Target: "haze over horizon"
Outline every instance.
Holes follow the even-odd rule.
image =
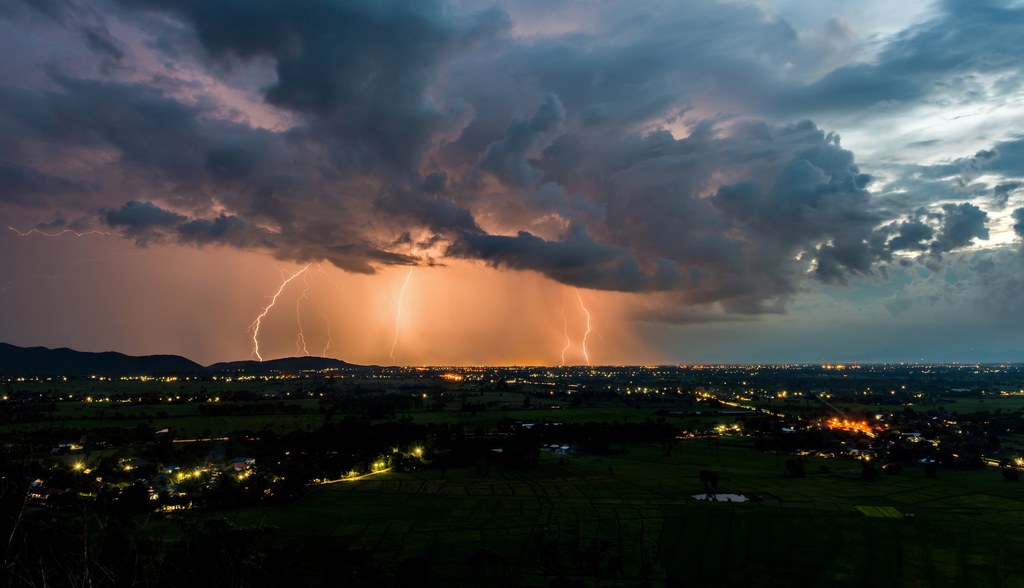
[[[359,364],[480,365],[1024,361],[1024,94],[1024,3],[1009,0],[859,1],[757,0],[635,3],[444,0],[396,1],[15,0],[0,7],[0,268],[0,340],[17,345],[183,356],[203,364],[253,357],[328,356]]]
[[[793,361],[706,362],[649,364],[569,364],[558,366],[547,364],[433,364],[377,365],[357,364],[334,358],[298,355],[268,358],[261,360],[249,358],[222,359],[206,364],[194,361],[187,356],[176,354],[163,354],[133,355],[110,349],[99,351],[84,351],[62,347],[49,348],[41,346],[29,347],[14,346],[16,351],[33,351],[43,349],[44,353],[69,351],[73,354],[92,355],[114,354],[131,359],[158,358],[174,358],[186,360],[200,368],[226,367],[220,369],[235,369],[235,364],[258,366],[263,365],[272,370],[281,368],[276,366],[283,362],[288,366],[282,369],[310,370],[329,369],[339,362],[355,368],[443,369],[447,368],[490,369],[555,368],[574,370],[633,367],[648,368],[701,368],[711,366],[762,367],[793,368],[802,366],[841,370],[860,367],[905,365],[910,366],[955,366],[992,365],[997,366],[1024,365],[1022,361],[983,362],[961,361],[884,360],[872,361]],[[8,343],[0,341],[0,362],[9,368],[19,364],[5,355]],[[87,365],[85,357],[75,363],[77,369]],[[7,375],[44,375],[37,372],[31,374],[12,371]],[[295,367],[296,360],[309,363],[304,367]],[[46,372],[49,376],[66,375],[59,371]],[[43,361],[44,355],[34,355],[33,362]],[[171,373],[166,366],[161,366],[158,373]],[[322,367],[314,367],[319,361]]]

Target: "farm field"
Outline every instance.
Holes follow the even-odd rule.
[[[193,438],[203,436],[222,436],[240,430],[259,431],[267,427],[279,435],[296,430],[315,430],[326,422],[319,398],[284,396],[288,392],[266,384],[260,384],[251,388],[260,395],[271,392],[282,396],[265,402],[285,404],[290,411],[261,414],[204,414],[203,409],[209,404],[200,400],[189,401],[187,392],[180,393],[182,400],[154,403],[98,402],[63,400],[54,404],[55,410],[44,420],[18,426],[30,429],[48,429],[61,428],[86,431],[104,427],[132,428],[140,424],[158,429],[172,428],[177,438]],[[548,397],[531,398],[530,406],[523,407],[523,393],[492,393],[467,395],[465,400],[485,407],[473,410],[461,410],[459,399],[449,399],[440,410],[410,409],[399,412],[389,417],[426,425],[460,425],[468,428],[497,426],[505,419],[545,422],[584,423],[636,423],[655,419],[659,403],[649,403],[633,407],[615,406],[571,406]],[[735,416],[706,416],[671,417],[674,423],[708,426],[720,422],[734,422]],[[671,399],[675,404],[664,403],[664,407],[679,408],[680,399]],[[173,397],[174,391],[160,393],[156,398]],[[9,431],[9,425],[0,425],[0,434]],[[336,413],[335,420],[344,418],[345,413]],[[231,402],[221,402],[222,407],[230,407]],[[373,418],[374,422],[383,422],[386,418]]]
[[[759,453],[741,442],[734,446],[699,440],[682,444],[669,456],[662,447],[634,446],[626,454],[608,457],[562,457],[545,452],[537,469],[467,469],[398,474],[387,472],[354,481],[312,488],[297,503],[232,511],[225,517],[237,526],[274,528],[277,540],[299,544],[303,568],[316,570],[331,553],[348,553],[388,567],[415,557],[426,561],[435,586],[483,585],[548,586],[558,577],[580,580],[584,586],[699,585],[760,586],[1024,586],[1024,564],[1017,556],[1024,547],[1024,487],[1004,481],[997,471],[943,471],[938,479],[926,479],[918,469],[868,482],[859,479],[859,462],[810,459],[808,472],[827,464],[829,473],[814,473],[803,479],[783,478],[775,455]],[[704,502],[690,497],[703,490],[697,474],[704,468],[720,472],[719,491],[761,496],[761,501],[744,503]]]
[[[287,402],[298,407],[297,413],[280,413],[229,415],[211,415],[201,413],[202,402],[194,402],[174,404],[132,404],[73,402],[65,401],[56,404],[56,410],[51,419],[18,426],[27,430],[65,429],[86,432],[92,429],[107,427],[132,428],[140,424],[158,429],[172,428],[178,438],[192,438],[202,436],[221,436],[236,431],[245,430],[256,431],[268,428],[280,434],[299,429],[316,429],[324,423],[324,416],[318,409],[318,400],[300,399]],[[10,430],[11,426],[3,426],[0,431]]]
[[[41,454],[29,480],[44,480],[58,492],[53,511],[32,506],[41,526],[50,511],[77,525],[76,509],[85,507],[131,517],[136,553],[167,548],[187,566],[210,564],[209,573],[180,579],[184,586],[223,572],[225,578],[274,572],[294,575],[294,586],[514,586],[559,588],[667,586],[1024,586],[1024,488],[1009,469],[992,465],[1024,462],[1020,416],[1024,397],[973,394],[962,398],[943,393],[914,404],[862,404],[852,397],[825,402],[805,395],[756,400],[722,391],[681,393],[672,381],[623,384],[612,394],[600,382],[552,381],[543,371],[524,384],[522,372],[450,372],[446,368],[428,379],[411,370],[389,380],[366,374],[344,381],[286,378],[248,381],[30,382],[8,384],[11,411],[1,430],[10,442]],[[877,436],[824,427],[815,422],[837,412],[877,423]],[[818,457],[803,448],[820,448],[830,456],[850,455],[846,445],[877,464],[878,480],[862,480],[862,462],[846,457]],[[723,500],[701,501],[709,471]],[[921,431],[928,443],[898,443],[906,430]],[[927,459],[941,461],[935,480],[924,476]],[[804,477],[783,476],[800,455]],[[240,557],[237,567],[221,570],[220,562]],[[42,546],[54,535],[39,531]],[[75,504],[60,493],[77,492]],[[749,500],[727,503],[727,494]]]

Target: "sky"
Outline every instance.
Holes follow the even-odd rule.
[[[872,361],[1024,361],[1024,70],[1024,2],[1005,0],[777,0],[689,1],[517,0],[13,0],[0,4],[0,338],[6,343],[140,354],[175,353],[202,362],[321,354],[361,364],[550,365]]]

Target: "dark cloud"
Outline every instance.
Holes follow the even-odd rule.
[[[933,209],[922,207],[908,213],[906,220],[890,223],[878,230],[881,236],[880,243],[887,257],[899,253],[927,252],[930,256],[924,260],[925,264],[933,269],[940,269],[938,263],[944,254],[973,245],[976,240],[989,240],[988,215],[976,205],[969,203],[945,204]],[[909,258],[903,258],[905,264]]]
[[[229,245],[245,249],[262,248],[273,249],[275,244],[267,231],[251,225],[238,217],[224,214],[211,218],[191,218],[160,207],[151,202],[129,201],[120,208],[106,211],[103,219],[109,227],[122,229],[125,233],[143,244],[151,240],[175,239],[185,243],[200,245],[213,243]]]
[[[1012,217],[1015,222],[1013,228],[1018,237],[1024,237],[1024,208],[1018,208],[1012,212]]]
[[[81,181],[74,181],[42,172],[33,168],[2,161],[0,161],[0,200],[18,205],[35,207],[46,205],[48,197],[58,194],[79,194],[89,192],[92,188],[89,183]]]
[[[985,240],[989,239],[989,232],[987,226],[988,215],[975,205],[967,203],[957,205],[949,204],[943,206],[940,224],[935,240],[930,244],[930,251],[936,255],[969,245],[976,239]]]
[[[418,262],[414,257],[377,248],[365,241],[350,243],[324,240],[306,239],[299,235],[268,230],[239,216],[223,214],[207,218],[192,218],[162,208],[150,202],[130,201],[121,208],[105,212],[104,219],[109,226],[120,229],[141,244],[157,241],[173,241],[197,246],[214,245],[225,245],[241,249],[259,249],[269,252],[279,259],[303,263],[317,261],[325,261],[345,270],[360,273],[375,273],[377,264],[392,265],[408,265]]]
[[[33,189],[48,192],[34,199],[81,191],[90,184],[78,179],[60,181],[34,167],[92,152],[114,160],[117,165],[93,171],[89,178],[95,185],[86,198],[63,199],[63,208],[83,213],[97,209],[107,210],[104,220],[142,243],[154,239],[176,239],[195,244],[217,241],[238,247],[267,247],[285,259],[326,258],[331,254],[355,271],[372,271],[369,260],[353,261],[358,251],[376,252],[376,238],[366,226],[354,227],[351,221],[365,221],[373,197],[338,193],[345,190],[317,152],[317,144],[297,132],[270,132],[217,118],[202,105],[187,105],[147,85],[76,79],[54,73],[55,90],[36,91],[0,86],[0,129],[11,139],[0,145],[0,157],[24,158],[39,151],[30,146],[43,142],[51,147],[46,159],[10,165],[8,189],[24,198]],[[179,233],[164,231],[174,214],[204,220]],[[128,203],[140,192],[176,211],[159,213],[154,204]],[[223,220],[210,213],[225,208],[231,211]],[[313,248],[300,245],[298,236],[317,244]],[[330,252],[333,246],[346,252],[341,256]],[[234,219],[245,219],[244,230],[236,225]]]
[[[498,9],[455,17],[442,1],[432,0],[419,1],[279,2],[272,0],[208,2],[204,0],[118,0],[127,7],[164,10],[188,22],[212,60],[271,58],[275,63],[276,81],[265,90],[264,98],[270,104],[313,117],[319,122],[309,130],[322,133],[334,143],[336,162],[366,166],[382,161],[405,171],[413,171],[434,133],[442,127],[446,115],[432,103],[428,87],[448,58],[482,38],[494,35],[510,26],[506,14]]]
[[[101,212],[102,221],[142,244],[152,240],[264,250],[281,259],[303,262],[327,260],[346,270],[369,273],[389,264],[443,263],[443,256],[479,260],[497,267],[533,271],[573,286],[632,292],[668,291],[674,301],[744,314],[781,311],[811,278],[828,284],[884,276],[888,265],[926,251],[934,264],[945,254],[988,238],[987,214],[968,200],[990,194],[1005,206],[1018,184],[1008,179],[994,188],[977,179],[988,172],[1016,178],[1024,171],[1024,141],[1007,141],[947,164],[911,167],[878,198],[872,179],[838,137],[812,122],[778,123],[730,114],[751,109],[756,115],[853,109],[883,101],[921,100],[947,72],[997,72],[1012,65],[993,47],[1001,40],[1009,52],[1020,43],[1003,30],[1021,11],[985,1],[974,14],[961,2],[947,2],[939,16],[914,27],[882,47],[876,62],[846,65],[815,80],[780,74],[794,62],[814,65],[794,28],[750,5],[702,1],[637,12],[623,21],[617,11],[594,15],[589,29],[566,34],[512,35],[510,17],[498,8],[476,12],[436,0],[278,2],[271,0],[118,0],[118,18],[155,37],[147,46],[180,68],[177,80],[117,73],[93,77],[49,66],[45,87],[0,85],[0,200],[24,207],[65,196],[65,208],[78,214]],[[112,60],[132,61],[119,40],[85,29],[105,23],[77,3],[41,0],[31,11],[84,34],[83,42]],[[978,28],[1003,18],[992,39],[948,28],[955,16]],[[244,89],[261,100],[259,116],[231,109]],[[266,84],[245,86],[231,68],[266,69]],[[957,42],[983,58],[979,64],[958,53]],[[848,34],[833,22],[833,35]]]
[[[840,279],[849,272],[870,273],[873,254],[860,251],[881,219],[872,211],[866,185],[870,179],[855,166],[852,154],[839,146],[838,139],[823,132],[811,123],[777,127],[745,121],[735,123],[708,121],[683,140],[662,132],[628,139],[584,165],[591,172],[570,177],[605,177],[594,189],[607,213],[607,228],[595,234],[627,245],[643,259],[670,259],[682,277],[677,283],[692,301],[723,301],[740,311],[760,312],[768,300],[774,305],[794,294],[809,264],[818,263],[820,279]],[[723,176],[748,179],[715,187],[715,178]],[[570,189],[588,192],[583,183]]]
[[[780,171],[771,189],[765,191],[760,184],[750,182],[724,187],[716,194],[715,202],[747,230],[762,233],[794,254],[814,248],[814,241],[822,242],[816,247],[816,276],[826,281],[842,281],[848,272],[868,274],[878,257],[868,246],[874,229],[882,219],[869,206],[870,194],[864,189],[871,179],[854,164],[852,152],[840,149],[837,138],[819,135],[818,143],[796,154]]]
[[[107,211],[104,216],[106,223],[111,226],[124,228],[129,235],[145,233],[154,229],[170,227],[184,222],[186,217],[160,208],[149,202],[133,201],[128,202],[118,209]]]
[[[896,236],[891,239],[888,243],[889,248],[893,251],[922,251],[927,250],[929,246],[928,242],[934,237],[935,230],[930,226],[918,219],[901,222],[896,226]]]
[[[885,102],[911,104],[925,95],[928,89],[910,76],[888,71],[888,64],[873,65],[869,64],[853,64],[831,72],[815,83],[793,92],[780,101],[780,107],[792,112],[801,112],[831,110],[847,111],[876,105]]]
[[[201,165],[201,153],[208,143],[208,138],[201,136],[198,120],[200,110],[167,97],[159,90],[143,86],[74,78],[54,72],[51,78],[59,90],[49,91],[33,91],[10,87],[0,87],[0,129],[13,139],[0,146],[0,152],[11,159],[22,155],[23,144],[33,139],[51,142],[55,149],[74,145],[86,148],[112,148],[117,150],[125,163],[144,167],[150,172],[160,172],[168,181],[187,182],[193,178]]]
[[[1012,139],[1000,142],[995,145],[991,151],[992,155],[987,161],[987,169],[1014,177],[1019,177],[1024,176],[1024,138],[1018,135]]]
[[[4,8],[0,8],[0,15],[7,14],[10,18],[29,19],[35,16],[41,16],[51,20],[67,30],[79,34],[84,41],[86,46],[101,57],[103,71],[109,72],[113,68],[119,65],[126,56],[126,48],[109,31],[105,17],[88,2],[77,2],[73,0],[13,0]]]
[[[1017,55],[1024,53],[1024,39],[1018,32],[1024,24],[1024,10],[1017,4],[1000,0],[945,0],[936,4],[938,15],[904,31],[884,47],[872,63],[854,63],[837,68],[806,87],[779,91],[776,107],[785,112],[809,113],[831,111],[848,112],[881,105],[905,108],[914,106],[927,97],[940,96],[943,101],[968,101],[976,91],[972,86],[971,75],[1015,72],[1019,66]],[[1020,89],[1018,81],[1002,85],[1001,91],[1007,96]]]
[[[1021,188],[1024,184],[1019,181],[1012,181],[998,184],[993,189],[992,197],[995,205],[999,208],[1005,208],[1008,204],[1010,195]]]
[[[224,214],[208,219],[195,219],[180,223],[175,229],[183,242],[199,244],[215,243],[220,244],[226,244],[243,249],[265,248],[274,250],[275,244],[268,232],[252,225],[236,216]]]
[[[507,185],[512,187],[533,188],[540,180],[543,174],[528,161],[531,152],[545,137],[550,138],[566,118],[562,104],[556,95],[549,95],[531,118],[513,120],[507,129],[504,137],[488,145],[484,151],[479,163],[481,169],[493,174]]]
[[[438,194],[443,192],[447,189],[448,179],[447,173],[443,172],[431,172],[421,180],[419,188],[422,192],[429,194]]]
[[[374,210],[394,219],[421,226],[438,233],[454,231],[480,232],[471,212],[448,200],[406,191],[383,195],[374,201]]]
[[[536,271],[564,283],[590,288],[625,291],[648,291],[672,288],[679,281],[678,268],[669,260],[652,260],[650,269],[645,269],[637,259],[624,247],[596,243],[580,225],[574,225],[564,239],[557,241],[548,241],[527,232],[520,232],[515,236],[490,235],[477,232],[462,232],[446,252],[450,256],[484,260],[496,267]]]

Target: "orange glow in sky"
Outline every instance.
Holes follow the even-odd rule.
[[[477,262],[453,260],[444,266],[413,268],[395,266],[371,275],[344,272],[324,262],[318,267],[279,261],[262,254],[215,247],[152,246],[141,250],[119,240],[43,240],[46,247],[82,249],[81,261],[45,274],[46,283],[57,285],[35,294],[15,283],[4,295],[7,302],[21,305],[36,320],[48,320],[55,328],[54,341],[81,350],[131,350],[133,354],[178,353],[203,364],[249,357],[268,359],[295,356],[301,327],[301,342],[311,355],[325,355],[358,364],[389,365],[397,328],[396,362],[401,365],[569,365],[587,365],[582,345],[589,324],[580,297],[601,331],[591,330],[585,349],[593,365],[635,363],[660,359],[638,335],[629,314],[645,303],[642,295],[575,289],[531,272],[498,270]],[[52,340],[28,341],[23,344],[53,345]],[[75,292],[60,285],[75,283]],[[404,287],[400,314],[396,311]]]

